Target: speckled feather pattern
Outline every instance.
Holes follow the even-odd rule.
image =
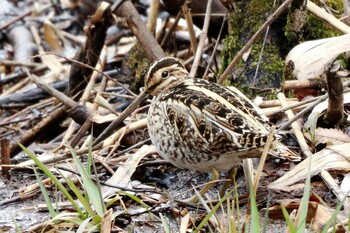
[[[188,78],[188,74],[181,63],[175,63],[179,60],[172,61],[170,57],[163,65],[161,61],[150,69],[147,83],[155,82],[151,86],[156,89],[157,84],[171,80],[161,89],[156,90],[148,114],[148,131],[153,143],[162,157],[181,168],[203,171],[209,171],[213,167],[218,170],[226,170],[240,163],[243,158],[254,157],[259,157],[266,142],[270,127],[266,118],[259,111],[250,100],[235,88],[229,88],[201,79]],[[287,148],[276,139],[273,148]],[[157,77],[165,72],[170,76],[163,78]],[[171,71],[176,71],[177,75],[173,75]],[[149,80],[153,78],[158,81]]]

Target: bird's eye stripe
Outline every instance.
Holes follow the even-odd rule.
[[[161,69],[165,67],[169,67],[175,65],[184,69],[185,69],[184,65],[178,60],[173,58],[164,58],[156,62],[149,68],[148,77],[152,77],[154,74],[156,72]]]

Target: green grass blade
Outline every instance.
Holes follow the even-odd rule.
[[[148,209],[151,207],[146,204],[139,198],[138,197],[127,192],[122,191],[118,191],[118,194],[127,196],[132,199],[143,207],[143,208]]]
[[[251,232],[260,232],[259,214],[259,211],[258,211],[256,199],[254,189],[251,183],[250,184],[250,192],[251,210]]]
[[[164,215],[160,213],[160,215],[163,227],[165,233],[170,233],[170,229],[169,222],[167,218],[163,216]]]
[[[266,233],[267,231],[268,222],[269,216],[269,210],[271,201],[272,191],[270,188],[268,191],[268,197],[267,201],[266,210],[264,218],[263,228],[262,229],[262,233]]]
[[[91,168],[92,166],[92,155],[91,157],[92,153],[92,136],[91,134],[90,139],[88,146],[89,151],[88,152],[87,161],[87,165],[86,170],[88,174],[92,174]]]
[[[90,218],[85,219],[81,224],[80,224],[78,229],[77,229],[76,233],[82,233],[86,232],[87,227],[89,223],[92,219]]]
[[[294,233],[297,231],[295,226],[294,225],[294,224],[290,218],[289,214],[284,205],[283,204],[279,205],[281,206],[281,209],[286,222],[289,230],[289,232]]]
[[[18,223],[14,217],[12,215],[12,220],[15,226],[15,229],[16,233],[21,233],[22,232]]]
[[[71,153],[78,170],[82,178],[86,192],[87,192],[91,202],[96,211],[98,215],[99,215],[102,219],[105,212],[105,208],[104,203],[101,197],[100,191],[92,180],[91,178],[85,169],[76,155],[75,151],[70,147],[69,148]]]
[[[350,193],[347,193],[340,203],[338,203],[334,212],[333,212],[331,217],[327,222],[323,228],[322,233],[324,233],[328,232],[328,229],[332,226],[330,225],[335,225],[337,216],[339,213],[344,204],[344,202],[348,200],[348,194]],[[333,233],[336,229],[337,228],[333,228]]]
[[[60,221],[64,221],[73,223],[78,226],[82,224],[86,219],[83,219],[77,216],[71,215],[67,215],[67,213],[62,213],[58,214],[54,219],[51,220],[55,221],[59,220]],[[93,226],[90,222],[89,225],[89,226]]]
[[[67,178],[62,176],[65,180],[69,186],[72,191],[73,191],[77,198],[83,206],[84,207],[86,211],[88,216],[93,217],[94,217],[97,215],[91,207],[89,202],[83,195],[76,185],[73,183],[71,179]]]
[[[92,172],[92,155],[91,157],[92,153],[92,136],[91,134],[90,139],[88,145],[88,150],[89,148],[87,159],[87,164],[85,168],[86,171],[89,176],[91,176]],[[88,192],[85,192],[84,195],[87,200],[89,200],[89,197]]]
[[[310,196],[311,184],[311,160],[309,160],[308,166],[308,170],[306,179],[304,191],[301,203],[300,213],[298,213],[299,217],[298,216],[297,227],[297,233],[304,233],[306,228],[306,220],[308,212],[309,200]]]
[[[42,193],[47,206],[48,210],[50,214],[51,218],[54,218],[57,214],[52,204],[46,189],[45,188],[43,184],[35,167],[33,167],[33,168],[35,175],[40,187]],[[57,222],[54,223],[57,224]]]
[[[234,189],[232,190],[224,195],[224,196],[213,208],[200,223],[196,229],[195,229],[194,233],[198,233],[210,219],[211,217],[217,210],[226,200],[235,190]]]
[[[79,206],[72,197],[67,190],[52,173],[46,167],[38,158],[20,143],[17,144],[21,147],[21,148],[37,165],[52,181],[59,189],[67,199],[71,202],[75,209],[83,219],[84,216],[84,213],[80,210]]]
[[[121,197],[118,195],[117,195],[111,199],[110,198],[106,204],[105,204],[107,208],[113,204],[117,201],[122,201]],[[122,207],[124,207],[123,203],[121,206]]]

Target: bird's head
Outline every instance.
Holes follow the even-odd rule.
[[[157,61],[151,65],[147,74],[145,78],[145,84],[146,90],[153,95],[156,95],[161,92],[167,89],[176,84],[182,80],[188,78],[188,72],[185,67],[181,61],[175,58],[171,57],[166,57]]]

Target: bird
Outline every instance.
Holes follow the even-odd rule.
[[[147,120],[148,133],[160,156],[177,167],[184,169],[196,170],[202,172],[225,171],[237,165],[246,158],[260,157],[269,134],[271,127],[266,116],[241,92],[237,88],[224,86],[198,78],[191,78],[185,66],[179,59],[172,57],[164,57],[151,65],[145,77],[145,88],[153,97],[148,111]],[[276,134],[271,145],[269,152],[273,156],[294,161],[299,161],[300,157],[280,142],[281,136]]]

